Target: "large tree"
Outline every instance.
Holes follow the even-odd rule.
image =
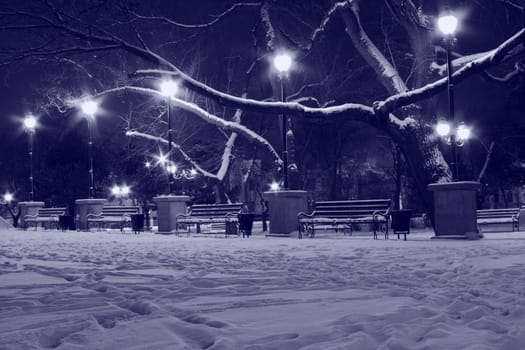
[[[66,112],[88,96],[102,98],[118,94],[126,101],[151,101],[137,120],[128,120],[128,135],[159,143],[166,143],[157,81],[167,77],[176,79],[187,89],[184,94],[172,97],[170,103],[184,112],[185,116],[197,117],[216,131],[205,134],[223,145],[215,164],[207,164],[193,154],[181,136],[174,144],[184,159],[206,176],[220,181],[224,180],[231,163],[234,147],[242,139],[259,146],[280,165],[282,160],[277,149],[268,140],[273,131],[262,120],[283,114],[290,117],[289,124],[308,122],[323,125],[342,122],[371,127],[390,138],[403,154],[427,211],[433,213],[432,201],[427,189],[428,183],[450,181],[451,173],[440,151],[432,127],[436,117],[436,97],[446,89],[447,82],[445,65],[436,61],[436,53],[443,52],[443,44],[435,30],[435,17],[446,9],[436,1],[396,0],[347,1],[206,1],[198,5],[184,1],[169,4],[165,2],[111,1],[98,0],[69,2],[60,0],[18,1],[4,0],[0,6],[1,61],[5,70],[34,65],[48,68],[41,76],[52,76],[47,92],[47,105]],[[484,45],[458,46],[453,52],[453,83],[457,85],[476,75],[485,74],[486,78],[499,81],[523,74],[525,31],[522,27],[519,1],[473,1],[454,2],[466,13],[468,8],[477,19],[493,23],[495,14],[504,10],[508,22],[499,28],[500,35],[484,38]],[[287,102],[279,102],[278,80],[271,77],[270,57],[282,50],[293,52],[297,63],[286,82],[289,92]],[[289,133],[287,139],[291,146],[302,143],[294,142],[294,135]],[[291,173],[297,170],[296,155],[290,165]],[[113,104],[104,102],[105,108],[110,109]]]

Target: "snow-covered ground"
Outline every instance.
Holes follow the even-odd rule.
[[[73,232],[0,230],[0,349],[251,349],[522,349],[525,345],[525,233],[489,233],[480,241],[454,241],[430,240],[430,232],[413,233],[406,242],[394,239],[373,241],[370,236],[333,236],[313,239],[271,238],[255,236],[248,239],[162,236],[149,233],[135,235],[116,232]]]

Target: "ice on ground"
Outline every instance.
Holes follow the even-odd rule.
[[[408,241],[374,240],[368,236],[328,235],[314,239],[270,238],[255,236],[248,239],[168,236],[147,233],[139,235],[101,232],[72,232],[0,230],[0,349],[293,349],[520,349],[525,342],[524,260],[525,238],[524,233],[503,233],[485,234],[485,239],[477,241],[455,241],[431,240],[428,231],[412,234]]]

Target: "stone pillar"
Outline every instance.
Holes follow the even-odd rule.
[[[75,210],[76,230],[87,231],[89,230],[87,219],[87,214],[100,214],[104,205],[106,204],[107,200],[105,199],[79,199],[75,201]]]
[[[20,212],[19,223],[19,227],[23,229],[27,228],[25,220],[25,216],[28,215],[33,215],[37,214],[39,208],[43,208],[45,204],[44,202],[36,201],[30,201],[26,202],[19,202],[18,205]]]
[[[171,234],[175,233],[176,225],[176,214],[185,214],[187,211],[187,203],[190,199],[189,196],[181,195],[166,195],[153,198],[157,205],[157,210],[158,232],[156,233],[163,234]]]
[[[297,214],[300,212],[305,212],[308,210],[307,199],[307,192],[298,190],[287,190],[283,191],[269,191],[264,193],[264,199],[268,201],[269,211],[269,217],[270,227],[268,236],[287,237],[293,232],[298,231],[298,219]]]
[[[482,237],[479,233],[477,225],[476,207],[477,207],[476,199],[477,193],[481,187],[480,182],[466,181],[458,181],[460,182],[442,183],[437,183],[428,185],[429,190],[434,192],[434,222],[435,236],[432,238],[473,239],[477,239]]]
[[[519,226],[518,231],[524,231],[525,229],[525,205],[522,205],[519,209]]]

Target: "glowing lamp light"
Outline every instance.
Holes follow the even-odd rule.
[[[14,198],[14,196],[10,193],[5,193],[3,197],[3,198],[6,203],[10,203]]]
[[[274,67],[280,72],[286,72],[291,68],[292,62],[292,58],[287,54],[280,54],[276,56],[275,57],[273,61]]]
[[[466,124],[461,123],[458,127],[456,133],[459,140],[464,141],[468,140],[470,137],[471,132],[470,128],[465,125]]]
[[[145,167],[149,169],[150,167],[151,169],[151,162],[150,161],[146,161],[144,165],[145,165]]]
[[[27,115],[24,120],[24,124],[25,128],[29,131],[34,131],[36,127],[37,123],[37,122],[36,118],[33,115],[29,114],[31,115]]]
[[[197,170],[192,168],[190,171],[190,175],[193,177],[197,175]]]
[[[130,191],[130,187],[126,185],[125,185],[121,187],[121,194],[125,196],[129,195]]]
[[[281,188],[280,187],[279,183],[276,182],[272,182],[270,185],[270,190],[273,191],[277,191]]]
[[[168,165],[166,168],[168,172],[168,173],[175,174],[177,171],[177,166],[175,165]]]
[[[114,196],[119,197],[123,197],[128,196],[131,191],[130,187],[126,185],[120,186],[116,185],[111,188],[111,192]]]
[[[166,97],[170,97],[174,96],[177,92],[178,88],[178,84],[175,82],[171,80],[165,80],[167,81],[163,81],[160,85],[160,90],[162,95]]]
[[[441,16],[438,20],[438,27],[443,34],[446,35],[452,35],[456,31],[458,23],[458,20],[455,16],[451,15],[444,15],[446,16]]]
[[[89,116],[94,116],[96,113],[98,109],[98,105],[97,102],[93,101],[90,100],[90,101],[83,102],[81,106],[83,113],[84,113]]]
[[[448,122],[440,121],[436,126],[436,132],[437,132],[439,136],[443,137],[447,136],[450,132],[450,124],[446,123]]]
[[[114,196],[118,196],[120,193],[120,187],[115,185],[115,186],[112,187],[111,191]]]
[[[157,155],[154,157],[157,159],[156,166],[158,165],[165,166],[168,160],[168,155],[161,152]]]

